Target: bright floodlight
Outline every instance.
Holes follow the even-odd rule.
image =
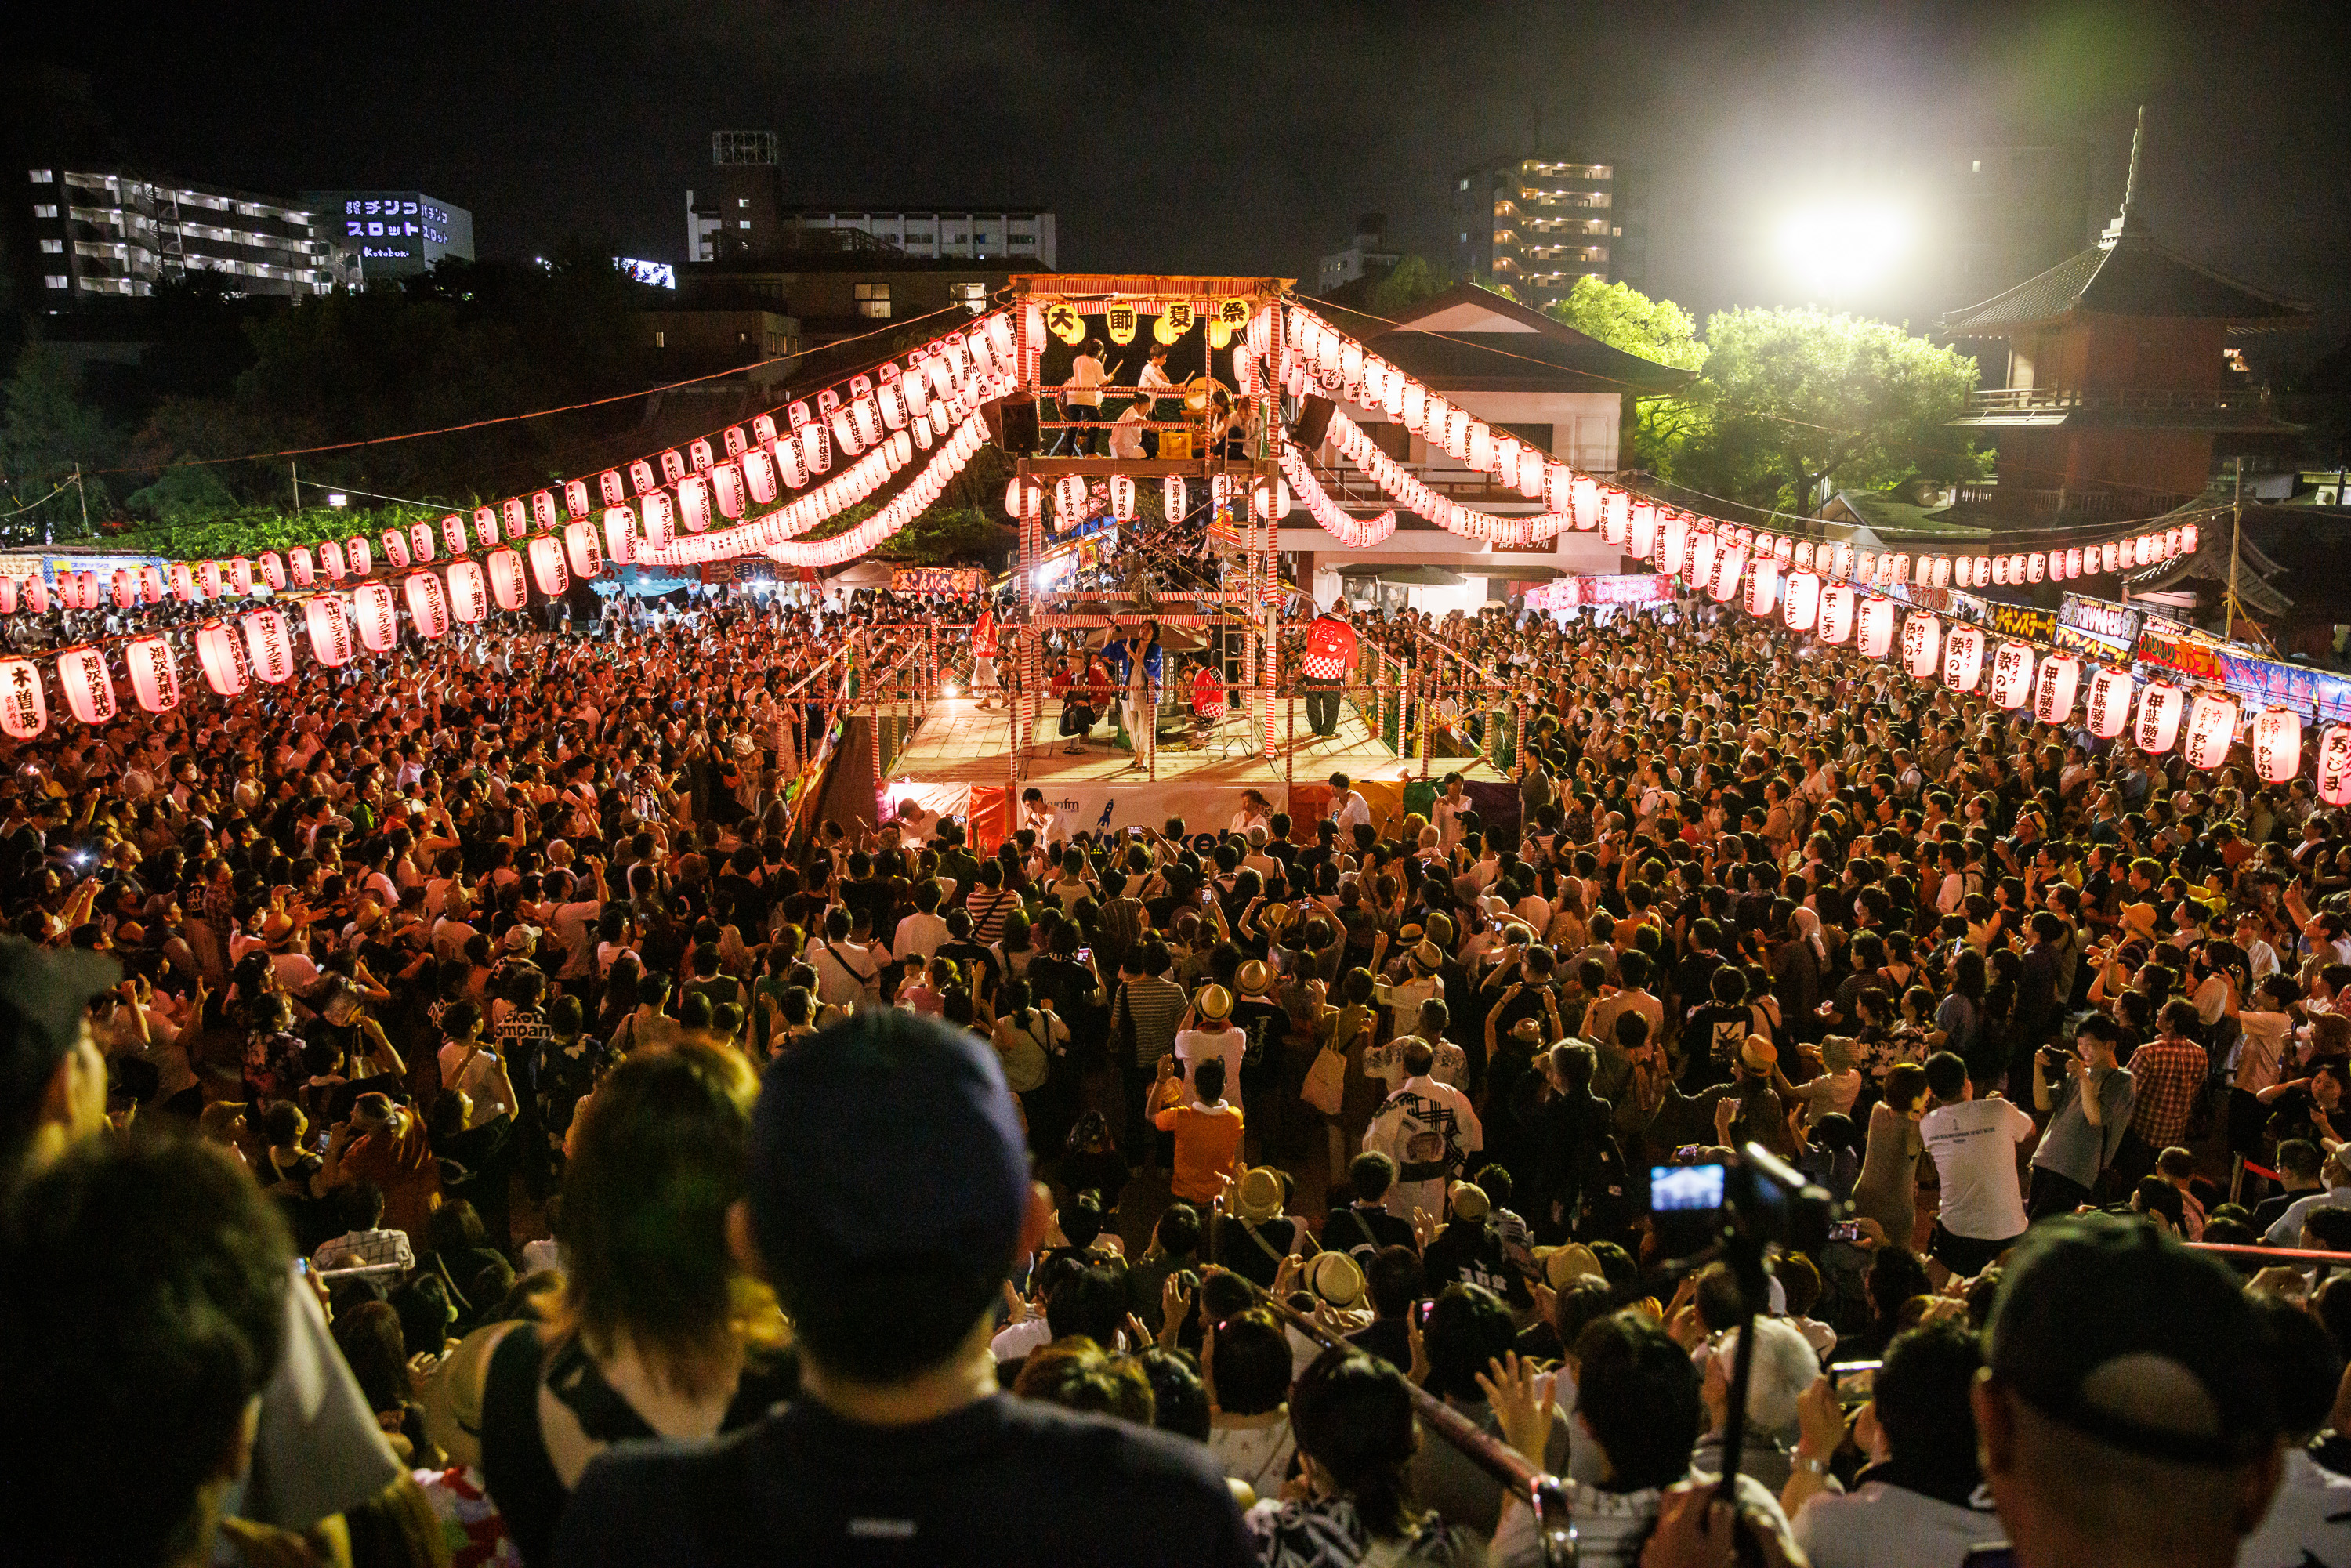
[[[1859,201],[1834,201],[1809,206],[1791,214],[1780,226],[1780,247],[1798,275],[1826,294],[1833,307],[1851,291],[1880,278],[1910,243],[1909,226],[1901,212],[1889,204]]]

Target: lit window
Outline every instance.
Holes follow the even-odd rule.
[[[69,287],[69,277],[60,275],[47,275],[44,279],[45,286],[51,288],[63,289]]]
[[[854,286],[857,313],[862,317],[883,319],[890,319],[892,313],[890,284],[883,283],[859,283]]]
[[[747,207],[747,198],[738,198],[737,204],[739,209]]]
[[[33,169],[28,172],[30,183],[40,184],[54,183],[56,177],[54,170],[46,169]],[[52,280],[57,282],[61,286],[61,280]]]
[[[59,210],[56,204],[37,204],[32,210],[36,219],[54,219],[57,217]]]
[[[1465,231],[1460,233],[1459,237],[1460,243],[1467,244],[1469,239],[1469,234]]]
[[[665,331],[657,329],[655,335],[655,345],[657,349],[665,348]]]
[[[1458,189],[1463,191],[1469,190],[1470,181],[1465,177],[1458,181]]]
[[[949,292],[951,300],[976,313],[985,308],[987,301],[985,284],[977,281],[951,283]]]
[[[64,243],[61,239],[45,238],[40,241],[40,249],[43,254],[62,254],[64,250]]]
[[[749,230],[752,226],[749,220],[747,219],[738,221],[738,228],[742,230]]]

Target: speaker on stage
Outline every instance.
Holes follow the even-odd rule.
[[[1300,447],[1310,450],[1319,447],[1323,441],[1336,405],[1332,400],[1317,395],[1309,395],[1304,399],[1293,425],[1293,439]]]

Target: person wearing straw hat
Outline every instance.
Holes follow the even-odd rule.
[[[1174,1040],[1174,1052],[1188,1079],[1196,1075],[1198,1067],[1210,1060],[1222,1063],[1225,1092],[1236,1112],[1246,1112],[1243,1083],[1247,1035],[1232,1022],[1235,1000],[1225,987],[1212,983],[1201,988],[1192,1002],[1192,1025],[1179,1030]]]
[[[1303,1223],[1282,1213],[1289,1194],[1284,1174],[1267,1166],[1248,1169],[1226,1189],[1211,1230],[1211,1256],[1217,1264],[1270,1291],[1284,1259],[1294,1253],[1311,1254],[1318,1249]]]

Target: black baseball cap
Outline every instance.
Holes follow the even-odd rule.
[[[860,1009],[847,1020],[824,1030],[769,1063],[754,1116],[747,1197],[755,1232],[770,1267],[805,1279],[828,1273],[871,1278],[922,1259],[1000,1282],[1014,1259],[1029,1203],[1029,1178],[1025,1135],[997,1054],[987,1042],[926,1016],[893,1009]]]
[[[2273,1445],[2279,1427],[2256,1322],[2237,1279],[2213,1258],[2189,1250],[2136,1218],[2096,1214],[2051,1220],[2030,1232],[2010,1260],[1988,1330],[1987,1359],[1992,1376],[2041,1414],[2110,1447],[2162,1461],[2216,1467],[2246,1463]]]
[[[57,1069],[80,1036],[84,1010],[90,1000],[119,984],[122,974],[118,962],[93,950],[42,947],[18,936],[0,937],[0,1114],[12,1118],[38,1101]]]

